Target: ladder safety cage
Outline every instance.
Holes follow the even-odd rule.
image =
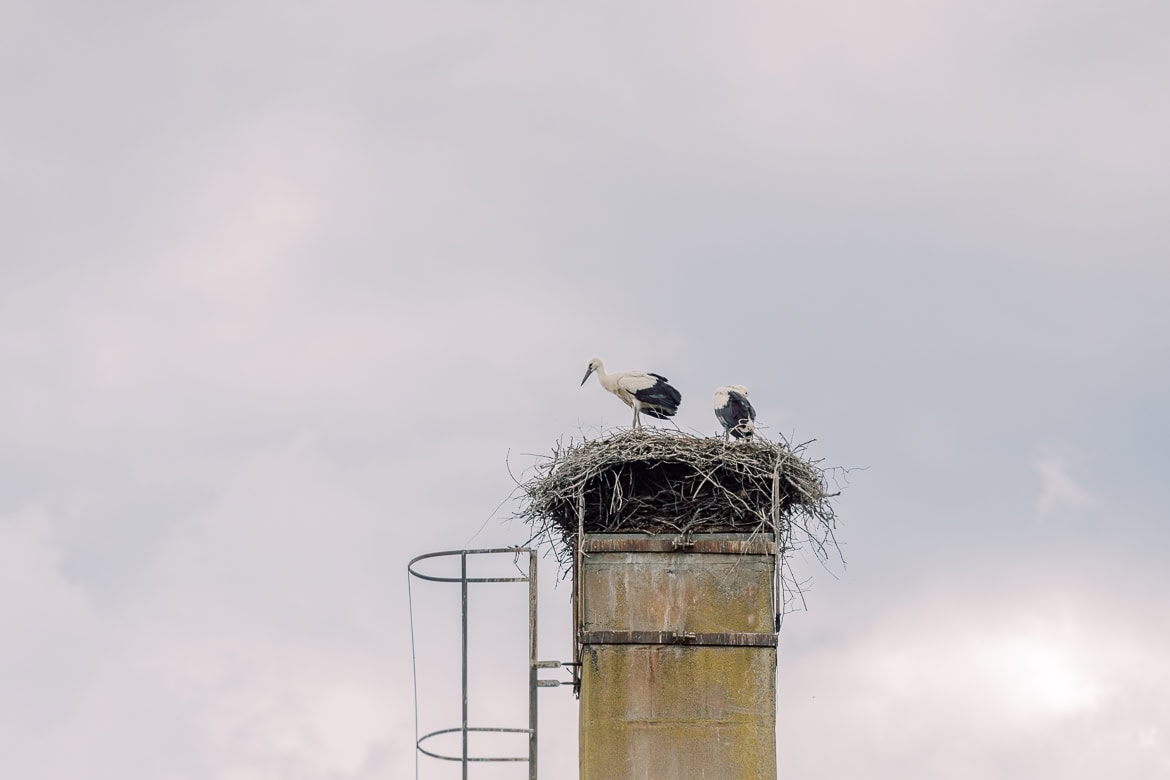
[[[562,667],[562,661],[537,661],[537,557],[535,549],[524,547],[504,547],[500,548],[452,550],[428,553],[413,558],[408,565],[408,595],[413,578],[432,582],[460,584],[461,593],[461,669],[462,721],[460,726],[419,734],[417,664],[414,673],[416,757],[416,779],[418,775],[418,754],[437,759],[462,763],[462,780],[467,780],[470,763],[478,762],[528,762],[530,780],[537,779],[537,729],[538,719],[537,690],[541,687],[554,687],[562,684],[555,680],[539,680],[538,669]],[[527,728],[489,727],[469,725],[468,676],[469,661],[468,646],[468,597],[470,584],[524,583],[528,584],[529,620],[528,630],[529,648],[529,722]],[[528,734],[528,755],[495,757],[473,756],[469,754],[469,734],[483,732]],[[468,577],[468,557],[475,555],[499,555],[510,554],[516,559],[526,554],[528,558],[527,575],[512,577]],[[419,572],[415,566],[426,559],[459,556],[459,576],[440,576]],[[446,755],[423,746],[426,741],[438,735],[461,733],[462,749],[459,756]],[[415,656],[413,616],[411,622],[412,664]]]

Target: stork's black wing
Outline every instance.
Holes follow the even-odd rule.
[[[670,385],[665,377],[652,373],[648,374],[656,380],[654,384],[649,387],[635,391],[634,395],[640,403],[643,412],[649,416],[659,419],[666,419],[676,414],[682,398],[681,394],[677,389]]]
[[[746,396],[736,390],[729,390],[727,403],[715,410],[717,416],[725,430],[729,431],[734,438],[743,438],[752,436],[751,426],[744,424],[752,422],[756,419],[756,412]]]

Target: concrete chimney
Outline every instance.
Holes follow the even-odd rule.
[[[776,776],[776,543],[758,534],[710,533],[685,537],[668,534],[583,534],[574,571],[574,593],[580,668],[580,780],[774,780]]]

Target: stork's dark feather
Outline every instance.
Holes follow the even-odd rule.
[[[634,395],[640,403],[643,412],[652,417],[659,419],[667,419],[677,413],[682,397],[680,392],[668,383],[667,378],[649,371],[648,374],[656,380],[652,386],[635,391]]]
[[[715,414],[725,431],[735,438],[749,438],[755,433],[753,424],[756,418],[756,413],[745,392],[738,386],[725,386],[718,389],[715,396]]]

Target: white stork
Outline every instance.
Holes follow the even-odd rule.
[[[658,419],[666,419],[676,414],[681,400],[681,393],[667,382],[666,378],[658,374],[640,371],[630,371],[607,374],[601,359],[595,357],[590,361],[581,386],[595,371],[603,388],[615,395],[634,410],[633,425],[634,430],[641,430],[640,412]]]
[[[729,435],[737,438],[749,438],[754,435],[754,424],[756,413],[748,398],[747,388],[741,385],[725,385],[716,389],[713,400],[715,415],[725,430],[725,441]]]

